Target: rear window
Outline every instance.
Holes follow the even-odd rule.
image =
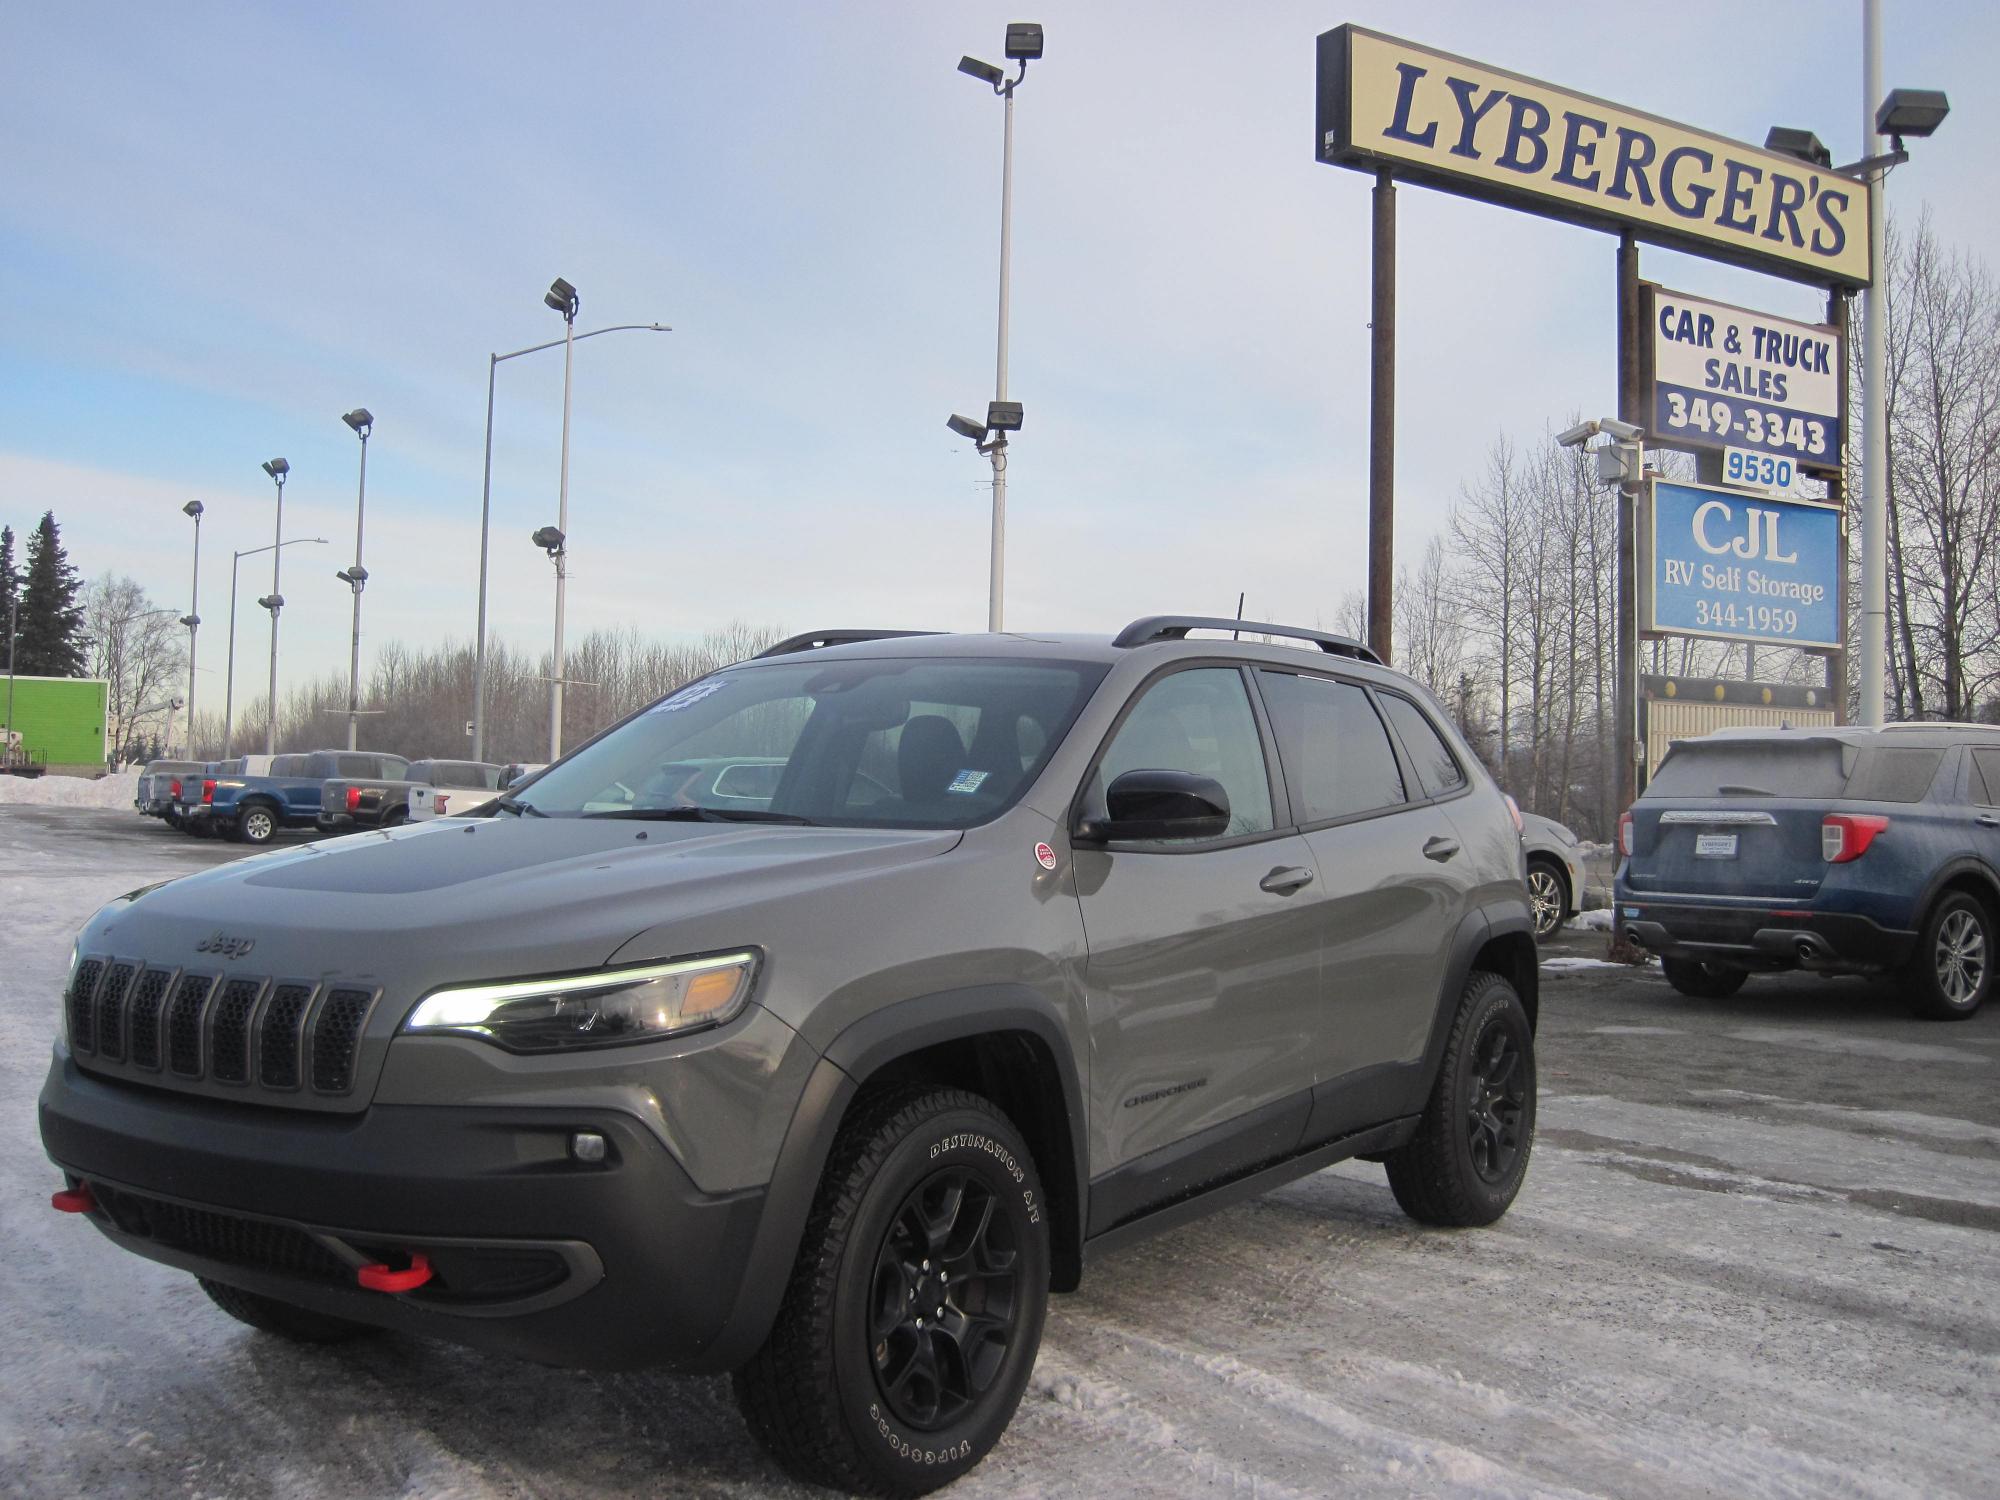
[[[1835,799],[1841,797],[1856,752],[1842,741],[1821,737],[1802,738],[1792,743],[1735,739],[1676,741],[1649,783],[1644,798],[1756,795]]]
[[[1926,795],[1942,763],[1943,749],[1874,747],[1866,753],[1846,789],[1848,800],[1908,803],[1920,802]]]
[[[312,756],[299,754],[274,756],[271,762],[269,774],[274,777],[302,777],[308,775],[310,771]]]

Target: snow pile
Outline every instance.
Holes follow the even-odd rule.
[[[1592,931],[1611,932],[1613,924],[1613,914],[1609,907],[1605,907],[1581,912],[1568,924],[1573,928]]]
[[[95,779],[52,774],[34,778],[0,775],[0,803],[107,808],[130,808],[135,801],[139,771],[135,769]]]

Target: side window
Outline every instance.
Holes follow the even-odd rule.
[[[1413,763],[1425,796],[1434,797],[1458,790],[1467,784],[1466,774],[1443,737],[1429,719],[1414,702],[1397,694],[1381,693],[1379,699]]]
[[[1973,767],[1970,790],[1974,800],[1981,806],[2000,806],[2000,749],[1977,748],[1971,752]]]
[[[386,771],[377,757],[361,754],[346,754],[336,757],[335,775],[349,779],[383,779]]]
[[[1274,670],[1259,670],[1259,681],[1272,717],[1299,821],[1309,823],[1374,811],[1404,803],[1407,795],[1386,729],[1363,688],[1331,679]]]
[[[1234,668],[1197,668],[1171,674],[1147,688],[1105,751],[1098,773],[1102,790],[1124,772],[1140,769],[1176,770],[1207,776],[1220,783],[1228,795],[1232,815],[1226,837],[1269,831],[1273,826],[1272,802],[1261,740],[1240,674]]]

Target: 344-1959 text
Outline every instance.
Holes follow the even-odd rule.
[[[1700,598],[1693,601],[1697,627],[1748,631],[1763,635],[1782,636],[1797,635],[1799,628],[1798,612],[1793,609],[1772,606],[1744,604],[1728,601]]]

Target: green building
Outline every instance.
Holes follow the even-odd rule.
[[[19,731],[18,747],[11,732],[5,736],[4,744],[29,761],[52,768],[71,767],[100,770],[108,763],[108,681],[101,679],[65,679],[27,676],[0,679],[0,721],[8,731]],[[12,703],[11,723],[7,721],[9,691]]]

